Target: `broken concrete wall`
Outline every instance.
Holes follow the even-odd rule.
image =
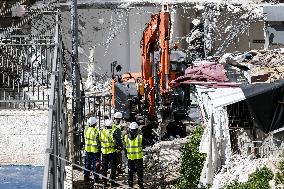
[[[79,60],[81,67],[83,77],[86,78],[87,74],[87,66],[90,61],[90,57],[95,45],[94,57],[95,71],[100,74],[106,73],[110,76],[110,65],[113,61],[117,61],[123,67],[122,72],[135,72],[140,71],[140,42],[144,28],[150,20],[151,14],[157,13],[160,9],[160,6],[142,6],[125,9],[106,9],[92,8],[92,6],[86,6],[78,9],[79,18]],[[171,42],[174,43],[178,42],[181,49],[186,50],[188,45],[186,41],[186,37],[192,28],[192,23],[194,19],[202,19],[203,9],[197,11],[194,4],[186,4],[172,7],[171,11],[172,21],[172,37]],[[260,22],[250,25],[249,29],[241,35],[224,50],[228,52],[238,51],[242,52],[251,49],[262,49],[263,45],[260,40],[264,40],[263,27],[263,23]],[[62,13],[63,33],[63,41],[70,51],[71,50],[70,11],[65,11]],[[220,23],[224,23],[222,27],[226,29],[231,22],[225,23],[227,17],[234,18],[234,13],[221,15],[219,19]],[[217,31],[219,39],[214,44],[215,51],[224,40],[225,36],[221,35],[221,32]]]
[[[100,9],[90,8],[78,9],[79,31],[79,60],[81,67],[81,73],[86,79],[87,73],[87,65],[89,62],[92,49],[95,49],[94,52],[93,58],[95,66],[94,68],[96,73],[103,74],[107,73],[110,77],[111,63],[116,60],[122,67],[122,73],[140,71],[140,60],[139,56],[140,52],[140,42],[144,28],[151,18],[151,14],[159,10],[155,7],[139,7],[127,10],[125,9]],[[63,40],[69,50],[71,49],[70,12],[66,11],[62,13],[63,34]]]
[[[245,100],[239,102],[232,104],[226,107],[228,112],[230,133],[231,143],[233,153],[241,155],[245,157],[252,154],[261,157],[268,157],[271,155],[278,155],[283,150],[284,146],[284,142],[282,142],[284,138],[284,132],[278,132],[274,134],[275,130],[270,133],[264,133],[262,129],[254,125],[253,119],[250,114],[247,104]]]
[[[249,155],[254,154],[259,157],[268,157],[272,155],[276,156],[280,154],[281,154],[284,149],[284,132],[280,132],[275,134],[266,134],[260,129],[256,129],[255,132],[256,137],[257,138],[253,139],[253,132],[254,131],[241,128],[236,130],[235,131],[235,135],[237,136],[237,140],[235,144],[231,144],[233,145],[237,145],[239,150],[239,154],[245,157]]]
[[[0,164],[42,165],[44,164],[44,155],[46,147],[47,130],[48,118],[48,111],[33,111],[5,110],[1,110],[0,113]]]

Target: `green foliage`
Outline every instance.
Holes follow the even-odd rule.
[[[185,144],[181,151],[181,168],[180,172],[181,176],[178,183],[177,188],[182,189],[196,189],[199,183],[199,180],[206,156],[203,154],[199,152],[199,147],[203,130],[202,126],[197,126],[192,133],[190,137],[188,142]]]
[[[273,177],[274,176],[271,170],[266,167],[264,167],[259,170],[253,173],[249,176],[249,178],[248,182],[244,183],[241,183],[235,182],[223,188],[226,189],[268,189],[270,188],[269,183],[270,179],[271,181]]]
[[[280,184],[284,184],[284,158],[283,160],[284,154],[284,150],[282,153],[282,158],[280,162],[278,164],[279,173],[278,171],[275,175],[275,179],[274,177],[275,182],[277,185]]]

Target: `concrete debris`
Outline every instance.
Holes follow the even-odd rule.
[[[256,54],[253,58],[250,63],[254,65],[266,67],[270,67],[270,68],[274,67],[281,66],[284,64],[284,54],[279,50],[280,51],[273,50],[275,51],[259,51],[251,52]]]
[[[188,138],[181,138],[171,141],[162,141],[157,143],[152,146],[146,147],[144,151],[145,151],[144,156],[145,172],[152,174],[157,175],[157,178],[163,178],[166,180],[174,180],[178,178],[180,166],[181,164],[180,157],[181,153],[180,150],[183,145],[188,141]]]
[[[88,65],[87,72],[88,70],[88,75],[87,79],[84,83],[84,87],[87,92],[96,93],[110,93],[111,89],[111,79],[108,75],[104,74],[100,74],[96,71],[95,66],[96,68],[95,59],[95,50],[94,48],[92,52],[91,50],[91,54],[89,58],[90,63]]]
[[[240,54],[226,53],[220,58],[219,63],[224,64],[229,64],[235,68],[240,68],[236,70],[241,70],[246,72],[242,72],[248,81],[248,83],[261,82],[266,82],[271,83],[277,80],[284,78],[284,55],[281,49],[274,50],[268,51],[261,50],[257,51],[253,50],[254,51],[247,52]]]
[[[95,74],[91,75],[87,74],[89,75],[87,81],[83,84],[85,84],[85,90],[96,94],[99,93],[103,94],[102,93],[106,94],[110,93],[111,89],[111,79],[106,75],[99,75]]]
[[[248,181],[249,175],[256,171],[265,166],[268,166],[270,169],[270,165],[274,165],[274,163],[270,163],[276,161],[275,157],[271,156],[268,158],[260,158],[256,159],[253,155],[246,157],[239,155],[233,155],[227,163],[223,166],[222,167],[221,171],[216,175],[215,175],[211,189],[219,189],[235,181],[244,183]]]
[[[260,75],[264,76],[267,75],[267,81],[265,82],[273,82],[280,79],[284,78],[284,54],[279,51],[276,50],[272,51],[252,51],[251,53],[255,55],[248,63],[252,64],[250,66],[250,75],[252,76],[256,76]]]

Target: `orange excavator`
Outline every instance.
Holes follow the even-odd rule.
[[[140,58],[142,70],[142,76],[145,87],[147,92],[145,97],[149,103],[149,118],[154,119],[156,115],[155,112],[155,105],[158,100],[157,98],[161,97],[167,97],[169,92],[170,70],[170,53],[169,49],[170,29],[170,16],[167,5],[164,5],[160,13],[152,16],[152,18],[150,22],[146,28],[143,33],[143,37],[141,41],[140,50]],[[160,50],[160,61],[159,65],[155,65],[154,54],[157,42],[157,39],[159,39],[158,43]],[[155,91],[156,92],[156,101],[155,98]],[[158,97],[157,94],[160,96]]]
[[[172,51],[169,46],[171,23],[169,9],[168,5],[163,5],[161,10],[158,14],[152,15],[151,20],[143,32],[143,36],[140,45],[140,53],[141,73],[130,73],[122,75],[122,77],[113,77],[113,104],[116,110],[122,111],[126,118],[132,121],[139,121],[139,115],[142,115],[144,122],[144,126],[148,123],[159,123],[164,122],[165,119],[172,120],[176,118],[180,115],[184,116],[186,113],[186,106],[190,100],[185,98],[189,94],[189,90],[187,86],[173,86],[172,81],[181,75],[183,75],[185,70],[188,66],[185,53],[178,51],[175,47]]]

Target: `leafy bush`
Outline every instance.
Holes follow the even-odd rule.
[[[202,126],[197,126],[192,133],[190,137],[188,142],[185,144],[181,151],[181,168],[180,172],[181,176],[178,183],[177,188],[182,189],[196,189],[199,183],[199,180],[206,156],[203,154],[199,152],[199,147],[203,130]]]
[[[271,181],[273,177],[274,176],[271,170],[266,167],[264,167],[259,170],[253,173],[249,176],[249,180],[245,183],[241,183],[235,182],[223,188],[226,189],[268,189],[270,188],[269,183],[270,179]]]
[[[284,184],[284,158],[283,160],[284,155],[284,151],[283,150],[281,157],[282,157],[281,160],[278,164],[279,173],[278,171],[275,175],[275,179],[274,177],[275,182],[277,185],[280,184]]]

